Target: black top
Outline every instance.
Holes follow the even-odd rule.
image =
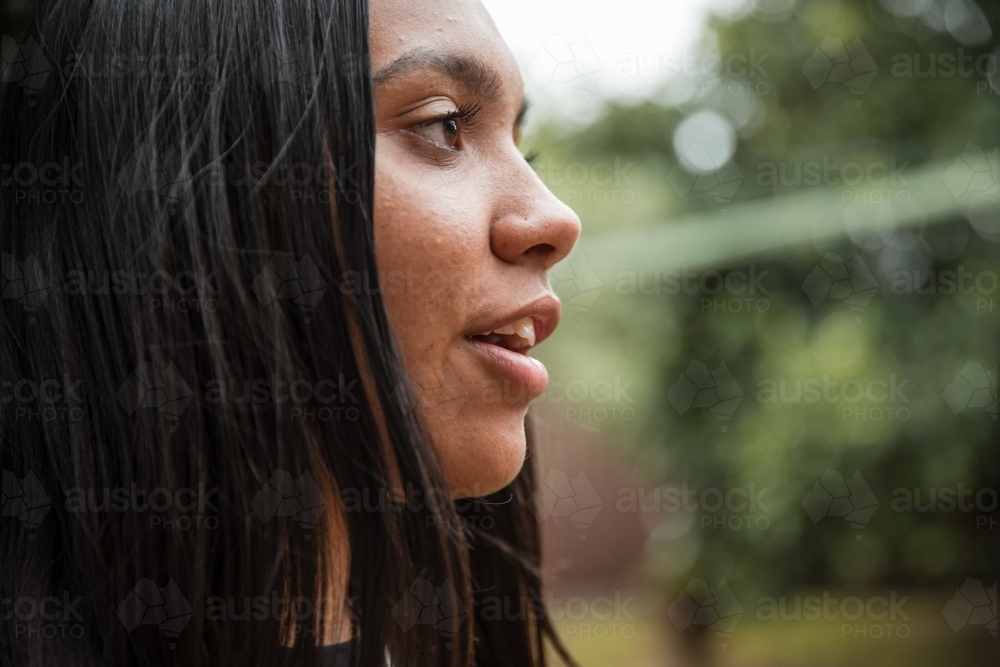
[[[350,659],[350,642],[345,642],[340,644],[317,647],[317,654],[319,657],[319,665],[322,667],[348,667]],[[283,664],[283,667],[292,667],[286,659]]]

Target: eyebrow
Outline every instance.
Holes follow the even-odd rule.
[[[383,84],[419,69],[433,69],[457,81],[470,93],[489,101],[497,100],[503,87],[503,79],[495,69],[481,59],[472,56],[427,49],[416,49],[405,53],[388,65],[375,72],[373,79],[376,85]],[[521,124],[528,109],[528,103],[525,99],[516,117],[515,125]]]

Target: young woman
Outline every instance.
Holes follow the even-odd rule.
[[[0,249],[3,253],[1,449],[5,516],[0,531],[0,600],[4,600],[0,663],[19,665],[303,665],[336,659],[358,665],[542,665],[548,645],[563,653],[544,614],[526,412],[548,382],[544,367],[528,355],[559,322],[559,304],[548,287],[547,270],[569,252],[580,232],[577,217],[547,191],[517,148],[526,105],[517,64],[476,0],[43,0],[0,99],[0,148],[12,182],[0,201]]]

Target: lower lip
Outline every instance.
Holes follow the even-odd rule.
[[[542,394],[547,387],[549,378],[545,366],[539,361],[520,353],[510,351],[499,346],[483,342],[475,339],[467,338],[472,347],[483,357],[494,370],[496,374],[500,375],[517,387],[523,388],[527,395],[533,398]]]

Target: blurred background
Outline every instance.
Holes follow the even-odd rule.
[[[584,667],[996,665],[1000,463],[996,393],[1000,335],[1000,214],[997,153],[1000,134],[1000,3],[990,0],[483,0],[520,62],[533,109],[524,144],[542,180],[584,221],[579,249],[551,275],[565,306],[562,326],[538,354],[549,367],[552,385],[533,410],[540,442],[538,492],[553,587],[549,606],[572,653]],[[13,64],[31,3],[27,0],[0,1],[4,65]]]
[[[578,251],[551,274],[565,311],[558,333],[538,350],[553,380],[535,409],[542,443],[539,492],[554,586],[550,606],[572,651],[584,666],[747,665],[997,665],[997,578],[1000,555],[1000,438],[997,433],[996,372],[1000,346],[1000,218],[997,153],[1000,133],[1000,3],[984,0],[699,0],[683,2],[484,0],[519,60],[533,108],[525,144],[541,177],[584,221]]]

